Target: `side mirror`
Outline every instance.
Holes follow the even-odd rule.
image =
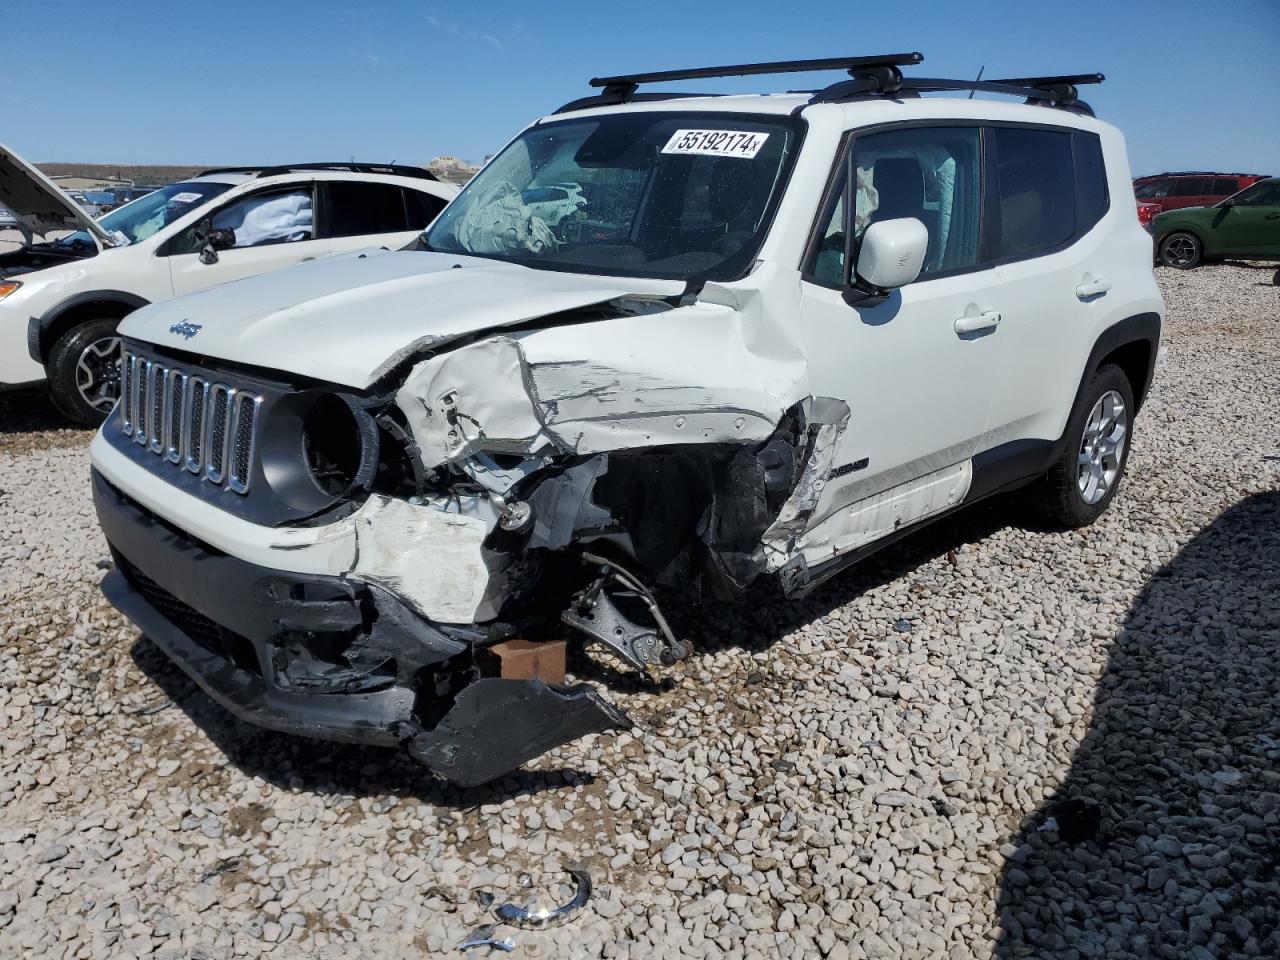
[[[856,275],[853,279],[852,290],[865,294],[865,298],[885,299],[889,291],[909,284],[917,278],[922,268],[928,245],[928,230],[920,220],[913,218],[903,218],[877,222],[868,227],[863,236],[856,266]]]
[[[203,235],[204,240],[199,259],[203,263],[207,265],[213,264],[218,262],[217,250],[235,247],[236,239],[234,230],[229,228],[212,228],[207,219],[201,226],[200,231]]]

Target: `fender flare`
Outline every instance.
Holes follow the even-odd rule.
[[[1148,346],[1148,359],[1147,366],[1138,389],[1134,391],[1135,407],[1139,410],[1149,390],[1153,378],[1161,334],[1162,323],[1161,316],[1153,311],[1129,316],[1104,329],[1097,338],[1086,362],[1072,407],[1078,404],[1092,373],[1098,369],[1102,359],[1117,349],[1131,344],[1144,343]]]
[[[46,335],[51,326],[68,311],[88,303],[99,302],[115,302],[129,308],[129,312],[147,305],[151,302],[128,291],[110,290],[97,290],[73,295],[59,302],[38,317],[31,317],[28,323],[27,342],[29,356],[38,363],[44,364],[47,357]]]

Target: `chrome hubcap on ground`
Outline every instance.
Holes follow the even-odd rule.
[[[1113,486],[1118,475],[1127,437],[1128,416],[1124,399],[1117,391],[1109,390],[1098,399],[1087,419],[1079,451],[1077,483],[1080,494],[1085,503],[1091,505],[1098,503]]]
[[[83,400],[91,407],[104,413],[109,413],[119,396],[120,374],[120,338],[112,336],[93,341],[86,346],[79,357],[76,368],[76,387]]]
[[[1172,265],[1184,265],[1194,261],[1196,254],[1196,246],[1194,241],[1186,235],[1176,235],[1165,242],[1166,259]]]

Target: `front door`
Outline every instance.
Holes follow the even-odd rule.
[[[971,480],[970,458],[982,448],[993,385],[1000,376],[995,363],[1003,309],[993,269],[980,267],[979,228],[982,217],[982,153],[979,127],[907,127],[857,136],[843,165],[840,186],[830,199],[802,279],[801,324],[808,354],[812,395],[843,399],[851,409],[848,425],[839,440],[822,498],[811,524],[813,549],[805,551],[811,566],[824,550],[835,556],[960,502]],[[878,221],[909,217],[923,221],[930,237],[922,275],[875,306],[849,305],[842,284],[844,257],[855,259],[865,229]]]
[[[1223,253],[1242,255],[1280,256],[1280,181],[1264,181],[1239,194],[1224,214],[1218,228],[1223,241],[1221,249]]]
[[[326,255],[329,241],[317,238],[314,222],[314,187],[308,183],[251,193],[229,202],[213,212],[209,220],[213,228],[232,231],[235,237],[231,247],[217,250],[215,262],[202,261],[202,226],[198,224],[188,228],[170,242],[168,258],[175,296],[200,291],[219,284],[267,272]]]

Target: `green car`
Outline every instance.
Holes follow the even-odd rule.
[[[1212,206],[1177,209],[1160,214],[1152,220],[1151,229],[1159,261],[1170,267],[1190,269],[1205,261],[1225,259],[1280,260],[1280,177],[1259,181]]]

